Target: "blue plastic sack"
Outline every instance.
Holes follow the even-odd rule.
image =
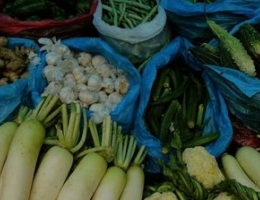
[[[212,79],[216,84],[218,89],[222,94],[231,113],[239,119],[247,128],[252,130],[256,132],[260,131],[260,78],[251,77],[238,70],[219,66],[209,65],[205,65],[205,71]],[[231,34],[235,34],[241,25],[248,23],[254,25],[260,24],[260,8],[254,12],[254,16],[250,19],[244,21],[234,26],[230,32]],[[209,42],[211,43],[209,44],[216,45],[219,43],[215,39]]]
[[[30,63],[27,69],[29,73],[29,77],[27,78],[20,79],[10,84],[3,86],[0,87],[0,123],[1,123],[10,119],[12,119],[14,113],[16,109],[19,105],[24,104],[29,105],[30,103],[30,90],[28,87],[28,82],[31,77],[30,75],[32,74],[35,69],[37,69],[41,62],[38,64]],[[7,47],[11,49],[13,49],[18,46],[23,46],[27,48],[32,48],[39,57],[40,59],[41,57],[39,47],[34,41],[30,39],[23,38],[9,37],[8,40]]]
[[[112,119],[122,126],[123,131],[128,131],[132,129],[134,116],[136,111],[137,101],[139,95],[140,89],[140,83],[141,79],[140,74],[137,70],[129,60],[123,56],[119,54],[100,38],[82,37],[76,37],[63,40],[61,42],[69,47],[73,51],[77,52],[81,51],[85,51],[90,53],[94,55],[97,54],[103,55],[107,59],[115,66],[120,69],[124,70],[128,74],[128,78],[130,85],[129,90],[120,102],[110,114]],[[37,70],[34,76],[34,81],[33,85],[32,98],[35,105],[37,105],[41,98],[41,95],[47,83],[46,79],[43,77],[42,72],[43,68],[47,65],[43,65],[42,67]]]
[[[205,135],[214,131],[219,131],[220,135],[219,139],[212,143],[206,146],[206,149],[213,155],[217,157],[221,155],[227,148],[231,142],[232,134],[232,127],[228,115],[228,111],[225,103],[220,93],[208,75],[202,71],[203,67],[191,56],[188,50],[192,45],[189,41],[181,37],[177,37],[163,49],[152,57],[145,67],[142,74],[140,96],[135,123],[134,134],[139,144],[145,145],[148,151],[147,165],[146,170],[153,172],[159,172],[159,168],[155,161],[159,158],[168,159],[162,154],[160,141],[148,131],[145,125],[144,117],[151,93],[152,87],[157,75],[157,71],[161,68],[174,61],[177,57],[181,57],[190,67],[197,71],[201,71],[209,92],[210,100],[206,108],[205,119],[209,120],[208,124],[204,127],[203,134]]]
[[[230,30],[234,26],[239,23],[245,20],[252,18],[256,9],[260,7],[260,0],[216,0],[212,3],[205,4],[200,2],[194,3],[188,0],[174,0],[174,4],[172,0],[160,0],[160,4],[166,11],[168,19],[172,23],[174,27],[174,31],[179,35],[185,37],[194,43],[198,44],[204,42],[208,42],[212,38],[212,34],[210,32],[206,23],[206,16],[220,25],[227,30]]]
[[[218,66],[206,65],[206,72],[213,80],[217,86],[216,86],[221,93],[224,98],[229,109],[231,113],[235,116],[248,128],[258,132],[260,131],[260,79],[251,77],[237,70],[233,69],[220,67]]]

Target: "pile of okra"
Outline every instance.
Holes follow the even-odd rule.
[[[201,76],[200,72],[196,71],[192,69],[179,59],[176,59],[175,61],[161,68],[157,71],[157,75],[152,87],[150,98],[146,109],[145,116],[144,116],[147,129],[156,137],[159,139],[162,145],[162,150],[165,154],[172,148],[179,148],[192,147],[196,145],[205,145],[213,141],[218,138],[219,134],[218,132],[208,133],[203,135],[203,129],[207,123],[208,119],[205,119],[205,111],[209,97],[208,91]]]

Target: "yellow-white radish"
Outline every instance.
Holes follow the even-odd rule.
[[[241,146],[237,151],[235,156],[238,162],[243,169],[252,181],[259,187],[260,187],[260,175],[259,171],[260,161],[260,154],[255,148],[248,146]]]
[[[9,121],[11,122],[6,122],[1,125],[0,128],[0,163],[0,175],[3,167],[6,160],[7,155],[12,141],[16,130],[18,126],[19,125],[15,122],[13,122]]]
[[[144,176],[142,177],[141,172],[137,170],[141,164],[146,154],[146,151],[143,145],[141,148],[140,148],[134,160],[132,160],[136,152],[137,142],[133,135],[126,134],[125,136],[121,135],[121,138],[119,138],[118,146],[115,157],[114,162],[114,166],[110,166],[105,174],[92,199],[93,200],[119,200],[120,196],[125,199],[133,199],[137,200],[141,198],[142,200],[142,194],[144,185]],[[135,180],[136,176],[141,176],[141,177]],[[131,163],[136,166],[132,168]],[[139,187],[137,190],[137,184]],[[132,194],[128,193],[132,191]],[[130,171],[127,170],[130,169]]]
[[[39,153],[43,143],[46,131],[42,123],[37,120],[29,120],[21,123],[18,127],[10,147],[4,167],[2,173],[2,178],[0,200],[28,200],[29,196],[34,173]]]
[[[61,113],[62,119],[61,125],[56,125],[57,133],[57,139],[53,139],[55,140],[50,143],[56,144],[51,147],[47,151],[39,165],[37,170],[35,176],[32,186],[29,200],[56,200],[63,185],[68,176],[73,164],[74,159],[73,155],[84,143],[87,133],[87,121],[85,109],[81,108],[80,104],[76,103],[72,103],[70,104],[62,104],[61,109]],[[83,128],[82,135],[80,129],[81,115],[81,111],[83,111]],[[51,142],[49,141],[51,140],[45,139],[45,143]],[[71,114],[68,116],[68,112]],[[81,135],[80,141],[78,141]]]
[[[145,181],[145,177],[143,169],[138,165],[132,165],[126,170],[127,181],[125,186],[120,197],[120,200],[131,200],[133,199],[138,200],[142,200],[144,187]]]
[[[125,186],[126,182],[127,179],[126,174],[120,167],[114,166],[110,166],[112,167],[109,167],[101,181],[99,185],[92,198],[92,200],[118,200]]]
[[[143,145],[141,146],[140,146],[138,151],[133,161],[131,161],[131,165],[126,169],[127,181],[125,186],[120,197],[120,200],[129,200],[133,199],[138,200],[142,200],[144,187],[145,181],[145,175],[143,170],[142,165],[147,154],[147,151],[144,145]]]
[[[241,166],[237,160],[234,156],[226,153],[224,153],[221,158],[221,162],[223,167],[224,174],[230,179],[233,179],[245,186],[249,187],[259,192],[260,190],[258,186],[250,179]]]
[[[67,150],[61,147],[57,146],[52,146],[46,153],[40,163],[34,178],[29,200],[52,200],[56,199],[59,193],[61,188],[65,181],[68,175],[73,163],[73,155]]]
[[[57,200],[90,200],[99,184],[107,169],[107,162],[103,157],[98,154],[93,152],[93,153],[86,154],[80,161],[68,178],[62,188],[58,196]]]
[[[116,123],[112,123],[110,116],[105,116],[102,124],[102,130],[100,139],[99,134],[97,126],[92,119],[89,120],[89,127],[93,141],[94,147],[86,150],[80,153],[76,158],[82,157],[64,184],[58,196],[57,200],[90,200],[97,188],[100,182],[107,170],[108,162],[113,158],[116,139],[119,132],[119,130]]]
[[[57,104],[58,98],[51,95],[49,97],[43,98],[37,106],[25,120],[20,123],[15,133],[9,149],[5,163],[2,172],[1,177],[0,200],[29,200],[30,191],[40,151],[46,134],[46,130],[45,126],[42,122],[53,110]],[[52,117],[56,117],[53,114]]]

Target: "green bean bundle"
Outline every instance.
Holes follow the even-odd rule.
[[[103,11],[102,18],[106,23],[122,28],[133,28],[142,23],[148,22],[150,21],[155,17],[158,12],[158,4],[153,0],[103,0],[102,3],[102,7]]]

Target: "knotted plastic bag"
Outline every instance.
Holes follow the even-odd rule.
[[[110,113],[111,118],[123,127],[123,131],[128,131],[132,129],[134,117],[136,112],[137,101],[139,96],[140,88],[140,80],[141,80],[139,72],[137,70],[129,60],[116,52],[105,42],[101,38],[83,37],[76,37],[72,38],[61,40],[61,43],[67,45],[72,51],[76,52],[80,52],[84,51],[90,53],[94,55],[102,55],[112,63],[116,67],[123,70],[127,75],[130,85],[129,89],[121,101],[117,105]],[[34,75],[34,83],[31,85],[32,89],[32,98],[35,105],[40,101],[42,92],[47,84],[46,80],[42,73],[43,68],[47,65],[45,65],[41,68],[39,68]]]
[[[176,58],[180,57],[193,69],[201,72],[209,93],[210,99],[206,108],[205,119],[209,120],[203,131],[204,135],[212,132],[219,131],[221,136],[217,140],[206,146],[206,149],[213,155],[217,157],[221,155],[226,150],[230,143],[232,136],[232,129],[228,114],[228,110],[221,94],[208,74],[204,73],[202,67],[190,54],[188,50],[192,45],[192,44],[182,37],[177,37],[169,44],[159,52],[154,55],[146,65],[142,74],[140,96],[139,104],[138,105],[135,123],[134,135],[139,143],[145,145],[148,151],[148,160],[146,169],[151,172],[157,172],[160,170],[155,161],[159,158],[167,159],[161,151],[161,141],[151,134],[146,127],[144,117],[150,96],[153,84],[157,76],[157,71],[175,60]]]

